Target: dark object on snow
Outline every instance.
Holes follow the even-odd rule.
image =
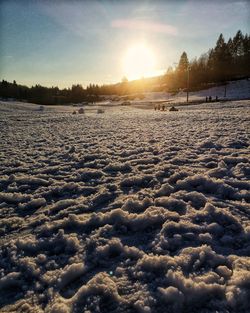
[[[82,108],[81,107],[78,111],[79,114],[84,114],[84,109]]]
[[[210,95],[209,97],[209,102],[211,102],[212,101],[212,97]]]
[[[218,101],[218,97],[217,95],[215,101]]]
[[[73,111],[72,114],[76,114],[76,111]]]
[[[165,111],[165,107],[166,106],[162,105],[162,111]]]
[[[178,111],[178,109],[173,106],[168,110],[171,111]]]
[[[206,102],[208,102],[208,97],[206,95]]]
[[[125,101],[121,103],[122,106],[126,106],[131,105],[131,102],[129,101]]]

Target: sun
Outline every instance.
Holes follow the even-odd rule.
[[[130,80],[139,79],[143,77],[147,77],[152,76],[154,75],[156,62],[155,56],[153,52],[147,45],[143,44],[137,44],[128,48],[123,58],[123,72],[126,77]]]

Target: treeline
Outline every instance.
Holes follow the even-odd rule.
[[[36,85],[29,88],[29,87],[17,84],[15,80],[13,83],[3,80],[0,83],[0,97],[6,99],[12,98],[24,101],[31,102],[39,104],[59,104],[76,103],[85,101],[90,102],[97,101],[99,97],[98,96],[97,89],[100,88],[96,85],[91,85],[84,89],[80,84],[74,85],[70,88],[60,89],[57,87],[45,87],[40,85]]]
[[[103,99],[107,96],[113,95],[122,96],[133,94],[133,98],[143,98],[143,93],[148,90],[153,85],[158,82],[159,78],[148,78],[130,82],[124,79],[122,82],[116,84],[99,86],[96,84],[91,84],[84,89],[81,84],[72,85],[71,88],[60,89],[57,87],[45,87],[40,85],[36,85],[29,88],[29,87],[17,84],[16,81],[10,82],[3,80],[0,83],[0,98],[7,99],[15,99],[40,104],[63,104],[85,102],[95,102]]]
[[[44,87],[40,85],[29,87],[17,84],[16,81],[10,82],[3,80],[0,83],[0,98],[12,98],[40,104],[61,104],[85,102],[92,102],[102,100],[105,95],[115,95],[119,96],[130,95],[130,97],[143,98],[144,91],[165,91],[176,92],[180,89],[188,88],[191,90],[203,88],[212,83],[222,83],[226,81],[243,78],[250,77],[250,36],[247,34],[243,35],[240,29],[233,38],[231,38],[226,42],[222,34],[219,37],[214,48],[213,48],[199,58],[189,61],[186,51],[182,53],[178,65],[174,70],[171,66],[168,70],[166,74],[160,77],[146,78],[129,82],[125,77],[118,84],[103,85],[91,84],[85,88],[78,84],[74,85],[70,88],[60,89],[57,87]]]
[[[186,52],[183,52],[181,56],[177,67],[174,70],[171,66],[162,79],[162,84],[165,84],[168,90],[176,91],[180,88],[187,88],[194,89],[199,88],[209,83],[218,83],[237,79],[250,77],[250,36],[247,34],[243,35],[240,29],[233,38],[231,38],[226,42],[222,34],[219,37],[214,48],[211,49],[200,57],[189,62]]]

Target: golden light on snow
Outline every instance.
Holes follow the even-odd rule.
[[[156,59],[153,51],[146,44],[140,43],[142,44],[136,44],[128,48],[123,58],[123,72],[126,77],[130,80],[137,79],[139,79],[143,77],[147,77],[154,76],[156,72]]]

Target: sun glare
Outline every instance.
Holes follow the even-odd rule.
[[[136,44],[138,45],[131,46],[127,51],[124,56],[123,61],[123,70],[124,74],[129,80],[138,79],[145,77],[153,76],[155,72],[155,56],[153,52],[149,47],[144,44]]]

